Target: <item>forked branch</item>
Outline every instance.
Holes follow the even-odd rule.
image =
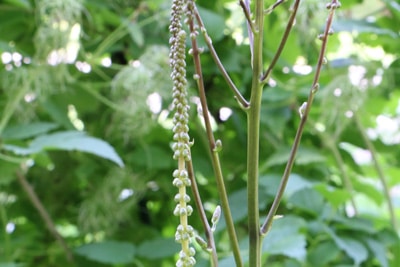
[[[314,77],[313,83],[310,89],[307,102],[303,104],[299,111],[301,119],[300,124],[297,130],[293,146],[292,147],[288,161],[285,168],[283,176],[276,195],[267,217],[260,230],[261,234],[264,235],[268,232],[272,225],[273,221],[275,215],[281,200],[293,166],[295,158],[300,142],[307,118],[309,114],[315,95],[318,90],[319,86],[319,80],[322,67],[326,60],[325,55],[326,50],[328,41],[328,37],[332,32],[331,27],[333,20],[335,10],[341,6],[340,2],[337,0],[332,0],[331,3],[327,4],[327,8],[329,9],[329,13],[323,34],[319,35],[318,37],[322,42],[322,44],[318,59],[316,70]]]

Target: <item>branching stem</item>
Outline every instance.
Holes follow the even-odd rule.
[[[206,29],[198,11],[197,8],[194,8],[195,17],[203,35],[205,41],[213,59],[225,80],[232,91],[235,97],[241,106],[242,108],[246,108],[250,105],[249,104],[245,98],[244,98],[231,79],[220,60],[216,51],[212,44],[211,38],[208,35]]]
[[[260,231],[264,235],[268,232],[272,225],[274,216],[275,216],[287,184],[294,162],[295,158],[309,113],[314,99],[315,94],[319,87],[319,80],[321,71],[324,61],[325,53],[328,41],[328,38],[333,20],[335,9],[340,6],[340,2],[336,0],[332,0],[330,4],[330,10],[325,27],[324,32],[320,37],[322,43],[315,74],[314,77],[313,83],[310,90],[307,102],[305,104],[304,111],[301,112],[301,118],[299,126],[297,130],[295,138],[290,154],[289,158],[287,163],[279,186],[278,191],[274,199],[273,203],[263,224]]]
[[[290,33],[292,28],[293,27],[296,16],[300,2],[300,0],[296,0],[294,4],[292,12],[290,16],[284,33],[280,43],[276,52],[267,70],[264,74],[261,79],[262,81],[267,82],[270,75],[280,56],[285,46]],[[277,1],[276,5],[274,8],[281,3],[285,2],[283,1]]]
[[[194,62],[197,83],[204,121],[209,144],[209,148],[212,154],[212,164],[217,185],[222,208],[230,240],[235,261],[237,267],[242,267],[243,265],[240,253],[239,245],[230,209],[224,181],[214,136],[212,132],[211,121],[206,97],[203,77],[200,59],[200,53],[196,39],[197,34],[193,20],[189,16],[189,25],[192,48],[192,54]]]

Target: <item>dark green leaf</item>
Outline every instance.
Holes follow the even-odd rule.
[[[154,260],[155,259],[161,259],[172,256],[172,255],[176,254],[179,250],[179,244],[174,241],[176,240],[172,239],[169,239],[161,238],[159,239],[158,239],[146,241],[139,245],[137,251],[137,255],[141,257]]]
[[[1,136],[3,140],[15,140],[24,139],[32,137],[49,132],[50,131],[59,127],[57,124],[48,122],[35,122],[37,123],[24,124],[12,126],[5,128]]]
[[[80,255],[94,261],[107,264],[127,264],[132,262],[134,258],[135,254],[135,247],[131,244],[126,242],[112,241],[104,241],[106,242],[96,243],[84,245],[75,249],[75,252]]]

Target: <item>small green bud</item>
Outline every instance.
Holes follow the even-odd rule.
[[[208,247],[208,245],[206,241],[202,238],[200,236],[196,235],[195,238],[196,241],[202,249],[207,251]]]

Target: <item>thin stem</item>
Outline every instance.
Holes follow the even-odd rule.
[[[256,30],[254,33],[254,45],[253,47],[254,55],[252,59],[253,72],[251,92],[250,105],[248,112],[248,122],[247,165],[247,188],[248,210],[249,249],[249,267],[261,267],[261,238],[259,228],[259,201],[258,182],[259,160],[259,146],[260,124],[260,116],[262,92],[263,85],[260,80],[263,62],[262,58],[263,52],[263,31],[264,29],[263,0],[257,0],[255,4],[255,22]]]
[[[20,102],[24,96],[26,92],[26,86],[23,85],[18,91],[16,95],[15,96],[14,95],[12,100],[7,101],[7,104],[3,111],[3,115],[0,122],[0,135],[2,134],[10,119],[14,113],[18,106]]]
[[[188,174],[191,181],[191,190],[194,197],[194,201],[197,209],[199,213],[203,226],[207,240],[208,249],[212,250],[211,251],[211,257],[212,267],[217,267],[218,265],[218,257],[216,251],[215,243],[213,234],[205,213],[205,212],[199,192],[197,184],[194,173],[193,164],[191,160],[187,162],[187,164]]]
[[[244,98],[231,79],[220,60],[212,44],[211,38],[208,35],[206,29],[198,11],[196,7],[194,9],[194,14],[197,22],[200,28],[207,46],[209,49],[212,57],[217,66],[228,85],[232,91],[235,97],[239,103],[243,108],[248,108],[249,104],[245,98]]]
[[[285,2],[287,0],[277,0],[274,4],[264,11],[264,14],[269,14],[277,7],[281,4]]]
[[[374,146],[368,137],[364,128],[361,123],[359,115],[357,111],[353,109],[353,117],[356,125],[367,148],[371,154],[373,163],[378,175],[378,177],[383,187],[384,195],[388,204],[388,209],[391,222],[393,228],[397,230],[397,222],[393,203],[390,194],[390,190],[383,170],[378,160],[377,156],[377,152]]]
[[[196,39],[196,32],[193,17],[189,16],[189,25],[192,48],[192,54],[197,78],[196,78],[202,110],[207,136],[209,143],[209,148],[212,154],[212,163],[222,208],[230,240],[235,261],[237,267],[242,267],[243,265],[240,253],[240,250],[230,209],[222,172],[218,152],[217,154],[215,139],[212,132],[211,122],[207,102],[200,59],[200,54]],[[189,11],[195,13],[193,9]],[[192,2],[194,8],[194,2]]]
[[[280,43],[277,50],[267,70],[262,77],[261,80],[266,82],[267,81],[282,52],[285,46],[291,30],[293,26],[300,2],[300,0],[296,0],[294,4],[292,12],[290,16],[284,33]],[[280,3],[278,5],[284,1],[279,1],[276,3]]]
[[[345,188],[351,195],[350,200],[350,202],[354,212],[354,214],[358,214],[358,210],[354,199],[353,196],[354,189],[351,181],[345,169],[345,164],[343,159],[337,147],[332,139],[329,136],[323,137],[325,144],[331,152],[331,153],[335,159],[340,172],[340,175]]]
[[[279,186],[278,191],[274,199],[273,203],[263,224],[261,228],[261,232],[264,236],[268,232],[272,225],[274,217],[276,213],[278,208],[288,181],[294,162],[296,154],[298,149],[305,125],[308,116],[314,99],[315,94],[319,87],[319,80],[322,67],[324,60],[325,53],[328,41],[328,38],[332,23],[335,9],[339,6],[338,0],[332,0],[330,7],[330,11],[326,23],[324,32],[320,39],[322,40],[322,44],[320,52],[312,86],[309,93],[308,100],[305,104],[304,109],[300,111],[301,120],[298,128],[296,134],[293,146],[292,147],[289,158],[287,163]]]
[[[246,21],[247,27],[248,35],[250,47],[251,59],[251,63],[254,55],[253,56],[254,39],[255,27],[253,22],[251,18],[250,4],[250,0],[245,0],[243,3],[243,0],[240,0],[239,3],[242,8],[246,18],[247,22]]]
[[[239,3],[241,7],[242,8],[246,18],[247,24],[251,31],[251,33],[254,33],[255,31],[254,25],[251,19],[249,4],[247,0],[246,3],[242,0],[240,0]]]
[[[8,200],[4,200],[5,203],[1,203],[0,208],[0,215],[1,221],[3,225],[4,243],[3,247],[4,249],[4,257],[6,261],[10,261],[11,263],[11,254],[10,237],[10,233],[7,232],[7,227],[6,227],[8,222],[7,213],[5,208],[6,202]]]
[[[33,205],[36,209],[43,220],[47,228],[53,236],[58,242],[64,251],[67,260],[71,263],[74,261],[73,255],[70,249],[67,244],[63,238],[58,232],[54,223],[49,214],[42,203],[37,195],[21,171],[17,171],[16,174],[18,180]]]

